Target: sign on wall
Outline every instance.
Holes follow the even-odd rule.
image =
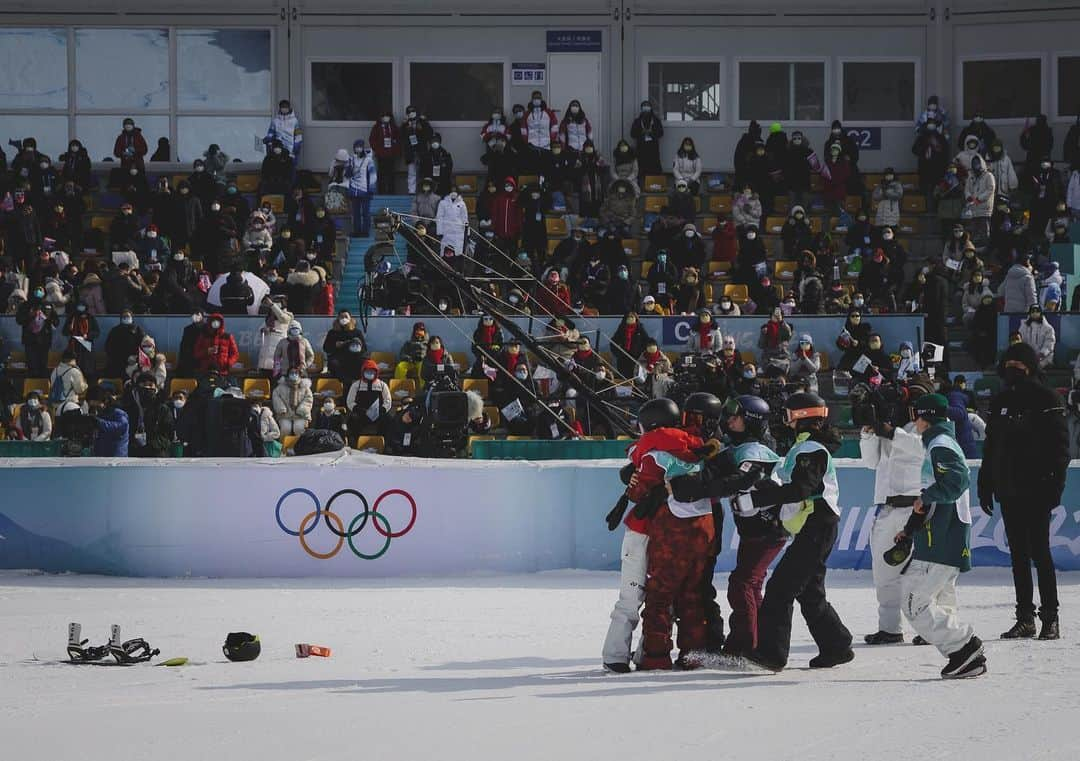
[[[546,34],[546,46],[547,52],[600,52],[602,48],[602,34],[600,30],[548,30]]]
[[[860,151],[874,151],[881,150],[882,138],[882,132],[880,127],[846,127],[845,132],[854,142]]]
[[[516,86],[543,86],[546,82],[546,63],[511,63],[511,85]]]

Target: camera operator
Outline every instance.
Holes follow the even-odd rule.
[[[98,426],[96,418],[84,413],[80,405],[72,400],[61,403],[53,428],[53,439],[63,439],[62,454],[69,457],[91,455],[95,436]]]
[[[407,400],[398,414],[390,416],[386,423],[384,434],[385,445],[387,454],[401,456],[415,456],[419,454],[421,428],[423,424],[424,406],[412,400]]]
[[[884,560],[885,552],[894,546],[894,537],[903,530],[912,513],[914,502],[921,493],[922,468],[925,455],[922,441],[908,412],[908,423],[898,419],[878,418],[878,407],[871,407],[872,422],[865,420],[865,414],[858,415],[864,423],[860,437],[860,461],[863,466],[875,470],[874,497],[876,508],[870,541],[873,578],[877,594],[879,630],[875,633],[866,635],[863,640],[869,645],[895,644],[903,641],[901,622],[901,574],[905,564],[889,565]],[[921,395],[922,387],[916,386],[915,396]]]
[[[493,400],[498,408],[510,435],[531,436],[537,427],[536,392],[532,380],[528,363],[523,359],[516,363],[512,372],[513,380],[509,380],[505,375],[499,375],[502,380],[493,387]]]

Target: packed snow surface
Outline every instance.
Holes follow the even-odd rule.
[[[988,676],[947,683],[938,678],[943,659],[932,647],[865,647],[861,636],[876,629],[876,604],[869,572],[829,572],[831,599],[858,642],[855,662],[832,670],[809,671],[806,662],[817,652],[796,610],[791,663],[778,676],[726,670],[604,675],[598,655],[618,586],[612,573],[558,572],[524,576],[364,581],[300,580],[150,580],[4,572],[0,578],[0,758],[22,761],[224,759],[251,761],[318,759],[559,761],[575,759],[799,759],[1076,759],[1080,682],[1075,666],[1080,635],[1080,574],[1060,574],[1063,640],[1006,642],[997,639],[1014,617],[1011,579],[1006,569],[984,569],[961,577],[961,611],[987,643]],[[187,655],[189,666],[76,667],[64,663],[68,621],[79,621],[92,645],[107,641],[110,623],[121,624],[124,638],[143,637],[163,652],[159,659]],[[263,654],[252,663],[229,663],[220,648],[230,630],[260,634]],[[329,645],[333,657],[296,659],[294,643]]]

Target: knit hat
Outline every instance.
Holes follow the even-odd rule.
[[[945,419],[947,415],[948,401],[942,394],[936,393],[924,395],[918,398],[914,403],[912,407],[916,417],[921,418],[930,422],[938,422]]]
[[[781,123],[777,122],[773,122],[770,127],[770,134],[775,134],[783,131]]]

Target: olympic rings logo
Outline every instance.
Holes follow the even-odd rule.
[[[388,551],[392,539],[403,537],[411,531],[417,519],[417,507],[415,499],[407,492],[401,489],[390,489],[381,494],[370,508],[365,496],[356,489],[342,489],[331,496],[324,509],[319,499],[312,491],[304,488],[294,488],[285,492],[276,503],[275,516],[277,524],[285,534],[298,537],[301,546],[308,555],[319,560],[327,560],[336,556],[346,543],[355,555],[364,560],[374,560],[380,558]],[[411,509],[411,518],[402,531],[392,531],[387,517],[378,511],[384,499],[396,495],[406,498]],[[295,531],[287,527],[282,520],[281,511],[286,499],[295,494],[306,495],[312,502],[315,509],[305,515]],[[328,552],[319,552],[310,547],[306,538],[319,524],[320,518],[332,534],[337,537],[336,545]],[[384,539],[381,549],[371,554],[363,553],[356,547],[353,540],[365,529],[369,522]],[[348,495],[358,500],[363,508],[351,521],[346,528],[342,518],[332,510],[335,501]]]

